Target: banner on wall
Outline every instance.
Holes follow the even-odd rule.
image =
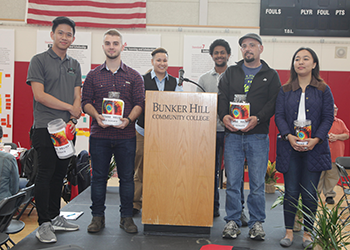
[[[68,55],[78,60],[81,66],[82,76],[82,82],[84,82],[86,76],[91,69],[91,32],[77,32],[75,35],[75,40],[72,44],[67,51]],[[88,150],[88,143],[90,127],[90,117],[83,113],[81,117],[78,121],[77,128],[77,138],[75,146],[78,154],[82,150]],[[53,42],[50,36],[50,30],[37,30],[37,54],[45,51],[52,46]]]
[[[151,52],[156,48],[160,47],[161,37],[160,35],[132,34],[124,34],[123,37],[123,42],[125,46],[124,50],[122,53],[122,61],[127,65],[138,71],[141,75],[145,74],[148,70],[152,68],[151,59],[152,59]],[[142,37],[142,39],[139,38]]]
[[[14,77],[14,38],[15,40],[14,30],[10,29],[0,29],[0,122],[3,129],[3,142],[12,142],[13,116],[13,109]]]
[[[189,79],[197,83],[200,76],[210,70],[214,67],[214,63],[209,53],[209,48],[212,42],[220,37],[214,36],[184,36],[184,56],[183,67],[185,72],[184,77]],[[234,65],[238,58],[238,37],[234,36],[221,37],[221,38],[227,41],[231,48],[231,56],[228,62],[228,65]],[[196,86],[190,83],[184,82],[184,91],[196,91]]]

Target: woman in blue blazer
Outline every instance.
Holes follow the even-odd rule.
[[[331,128],[334,117],[333,107],[334,103],[332,94],[330,88],[319,75],[319,61],[315,52],[309,48],[299,48],[293,56],[290,72],[290,77],[287,83],[281,87],[276,102],[276,106],[275,121],[280,133],[280,137],[277,142],[277,150],[276,169],[284,174],[285,188],[284,205],[284,219],[286,231],[286,235],[280,242],[281,245],[287,247],[293,244],[293,228],[297,203],[301,193],[305,213],[315,213],[317,208],[315,201],[317,198],[317,188],[320,176],[322,171],[331,169],[331,159],[328,141],[328,132]],[[294,120],[303,121],[307,120],[311,121],[311,137],[303,140],[296,136],[294,126]],[[310,231],[313,227],[314,222],[307,218],[304,221],[303,248],[309,247],[312,242]]]

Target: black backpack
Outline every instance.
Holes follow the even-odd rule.
[[[37,174],[38,168],[38,158],[36,150],[33,147],[21,153],[20,158],[20,162],[22,167],[22,171],[21,176],[28,179],[28,182],[26,186],[30,186],[35,183],[35,179]]]
[[[72,156],[67,170],[67,174],[65,179],[63,188],[62,193],[62,198],[68,203],[71,199],[71,185],[75,186],[78,185],[78,193],[80,193],[90,186],[91,181],[91,177],[90,156],[86,150],[82,150],[78,156]]]
[[[90,186],[91,180],[91,170],[90,157],[87,151],[86,150],[82,150],[79,154],[76,160],[77,176],[78,185],[78,189],[79,193],[80,193]]]

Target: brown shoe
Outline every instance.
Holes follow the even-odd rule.
[[[137,227],[134,223],[132,217],[124,217],[126,218],[121,218],[120,223],[120,228],[124,229],[127,233],[137,233],[138,231]]]
[[[101,217],[93,216],[92,220],[90,224],[87,229],[88,232],[91,233],[96,233],[100,231],[101,229],[105,227],[105,217],[103,216]]]
[[[140,213],[140,210],[135,208],[133,208],[133,216],[134,216]]]

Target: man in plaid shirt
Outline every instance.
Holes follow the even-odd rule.
[[[93,118],[91,126],[90,137],[90,150],[92,170],[91,195],[92,204],[91,207],[93,219],[87,229],[89,233],[94,233],[98,232],[105,227],[105,219],[104,215],[105,207],[106,188],[111,158],[113,153],[116,162],[118,175],[120,179],[120,186],[119,190],[121,203],[120,208],[121,218],[120,223],[120,227],[128,233],[137,233],[137,227],[134,223],[132,218],[133,212],[133,205],[134,185],[133,176],[136,144],[135,129],[135,120],[140,115],[144,108],[145,90],[142,76],[136,71],[122,63],[120,55],[124,48],[122,40],[122,36],[116,29],[111,29],[104,34],[103,45],[103,49],[106,56],[106,61],[102,64],[89,72],[83,85],[82,100],[82,110]],[[101,115],[103,98],[108,98],[108,92],[120,92],[120,97],[124,102],[124,114],[120,125],[115,126],[105,125],[102,121],[106,119]]]

